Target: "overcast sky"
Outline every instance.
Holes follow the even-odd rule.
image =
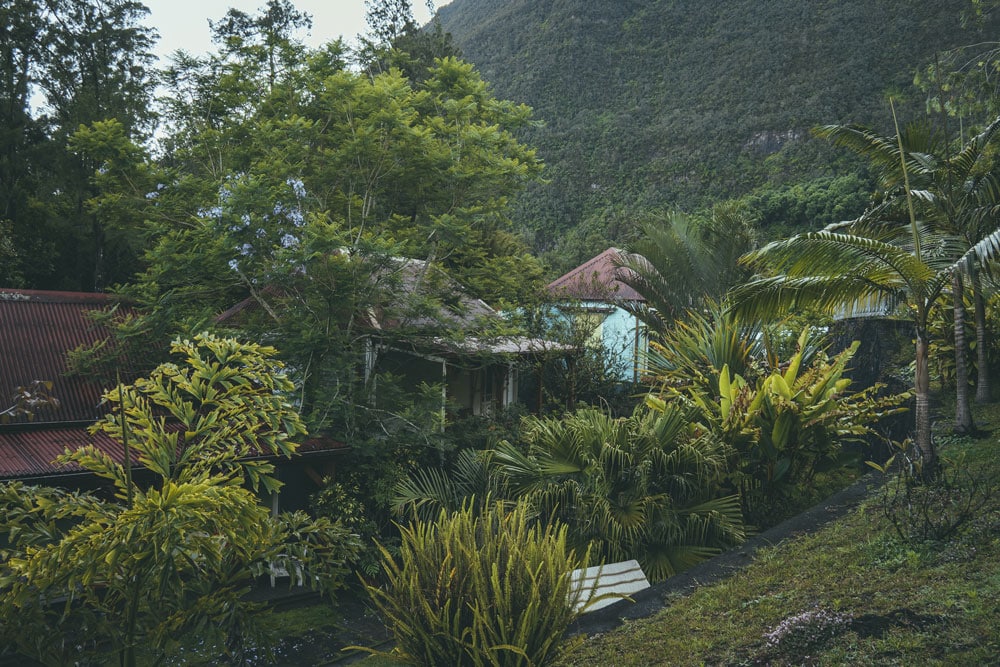
[[[161,58],[181,48],[195,55],[200,55],[213,49],[208,24],[209,19],[216,21],[223,17],[231,6],[254,15],[268,0],[145,0],[144,4],[150,9],[148,24],[157,29],[161,37],[154,51]],[[297,9],[312,15],[313,26],[310,34],[305,40],[308,45],[315,47],[341,36],[348,41],[352,40],[360,33],[366,33],[364,0],[291,0]],[[430,17],[424,0],[412,0],[414,19],[422,26]],[[436,8],[447,4],[452,0],[435,0]]]

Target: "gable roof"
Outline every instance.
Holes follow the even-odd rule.
[[[621,269],[617,263],[621,255],[621,250],[611,247],[547,285],[547,290],[551,295],[562,298],[569,298],[596,301],[645,301],[644,297],[631,287],[618,279]]]
[[[459,326],[471,326],[486,319],[499,317],[498,313],[486,303],[468,293],[465,288],[438,266],[423,260],[394,257],[385,259],[371,274],[372,285],[382,284],[385,296],[370,305],[368,312],[360,313],[366,325],[375,330],[410,329],[433,329],[442,325]],[[216,324],[238,324],[243,316],[258,313],[262,310],[260,299],[250,296],[215,317]],[[259,291],[260,297],[280,299],[284,294],[282,288],[267,286]],[[424,302],[422,307],[407,307],[420,301]],[[426,305],[436,302],[434,306]]]
[[[400,258],[385,272],[392,272],[394,280],[398,280],[397,301],[404,303],[414,303],[423,298],[430,298],[441,303],[433,308],[399,313],[393,318],[381,318],[377,328],[394,328],[405,326],[414,329],[430,329],[443,326],[472,327],[485,320],[496,319],[500,316],[493,308],[480,299],[473,296],[457,281],[439,267],[424,260]]]
[[[53,382],[50,394],[59,400],[59,408],[39,410],[30,424],[94,421],[101,414],[100,403],[104,388],[100,382],[79,375],[69,376],[66,358],[68,352],[82,345],[91,345],[107,336],[107,331],[90,319],[89,313],[107,308],[116,304],[116,298],[108,294],[0,289],[0,401],[8,401],[18,386],[28,386],[35,380]],[[26,416],[11,420],[11,424],[30,423]]]

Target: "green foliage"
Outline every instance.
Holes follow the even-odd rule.
[[[715,394],[718,390],[718,377],[723,368],[744,377],[755,377],[764,371],[759,367],[765,355],[763,330],[759,325],[742,323],[718,306],[713,306],[708,314],[688,310],[668,328],[659,332],[657,339],[650,341],[646,374],[664,390],[678,389],[691,386],[704,393]]]
[[[871,499],[855,496],[860,506],[841,498],[813,517],[815,521],[773,547],[761,546],[738,575],[701,580],[697,589],[672,596],[658,613],[590,638],[561,665],[662,664],[664,655],[674,664],[769,664],[773,665],[918,664],[924,665],[993,664],[1000,658],[1000,648],[994,640],[997,615],[996,600],[1000,592],[1000,544],[996,541],[1000,509],[996,493],[972,520],[943,542],[919,544],[903,543]],[[998,469],[995,434],[982,439],[954,438],[942,443],[942,457],[965,452],[964,466],[996,481]],[[996,409],[985,408],[976,413],[977,420],[995,426]],[[808,660],[795,650],[808,642]],[[811,611],[824,613],[833,624],[812,616]],[[792,640],[787,653],[781,645],[785,636]],[[779,646],[769,647],[770,634]]]
[[[741,198],[741,202],[757,216],[762,235],[772,239],[807,231],[817,230],[834,223],[853,218],[868,205],[874,185],[860,175],[853,174],[837,177],[821,177],[805,182],[783,185],[770,185],[759,188]]]
[[[294,438],[304,434],[301,420],[281,394],[291,388],[270,348],[206,336],[172,345],[181,362],[160,365],[149,377],[108,391],[104,398],[114,409],[91,429],[110,436],[125,449],[123,465],[92,445],[64,453],[58,462],[77,466],[111,483],[111,493],[87,493],[9,483],[0,490],[5,544],[0,565],[3,627],[18,629],[2,638],[23,653],[50,664],[65,664],[83,653],[107,657],[115,654],[122,664],[135,665],[137,648],[144,645],[159,656],[170,654],[184,637],[199,636],[206,649],[240,662],[249,650],[267,649],[260,607],[245,598],[254,577],[272,563],[288,566],[291,560],[303,564],[321,590],[331,592],[340,586],[356,547],[353,538],[341,526],[297,514],[272,517],[252,488],[278,489],[273,464],[259,456],[290,456],[295,450]]]
[[[756,228],[746,209],[735,202],[715,206],[710,216],[701,220],[675,213],[658,223],[645,224],[642,238],[630,245],[629,251],[621,256],[618,279],[634,288],[646,300],[641,302],[627,302],[622,305],[642,320],[650,331],[658,333],[666,329],[670,320],[687,309],[699,309],[707,303],[721,299],[729,289],[749,278],[749,271],[737,261],[741,256],[756,247]]]
[[[570,541],[580,549],[591,544],[595,558],[605,563],[636,558],[651,581],[664,579],[744,539],[737,498],[724,494],[721,483],[726,471],[725,453],[720,443],[690,421],[690,414],[676,406],[659,404],[650,409],[640,406],[631,417],[617,419],[595,409],[585,409],[556,418],[527,417],[522,425],[523,449],[507,442],[499,444],[491,459],[509,495],[528,500],[541,515],[568,525]]]
[[[805,328],[799,338],[797,351],[786,363],[751,382],[723,367],[718,376],[718,393],[710,393],[693,386],[682,394],[699,408],[707,426],[733,450],[733,478],[737,482],[748,517],[759,518],[800,485],[808,486],[816,474],[858,458],[845,445],[873,432],[872,427],[880,418],[901,411],[900,404],[908,397],[904,395],[878,398],[879,386],[848,394],[850,379],[842,377],[858,345],[858,341],[831,359],[818,353],[807,366],[810,353],[809,330]]]
[[[442,7],[437,15],[464,55],[488,77],[500,96],[528,102],[545,125],[525,133],[546,161],[550,186],[532,186],[517,201],[516,222],[534,235],[534,249],[556,258],[574,253],[572,230],[624,201],[637,212],[676,207],[689,212],[762,190],[801,187],[808,207],[822,197],[811,184],[836,172],[850,178],[863,170],[808,136],[809,128],[819,123],[885,123],[882,104],[886,91],[896,91],[907,98],[907,114],[922,110],[926,96],[913,86],[913,72],[949,48],[986,41],[996,30],[997,12],[987,15],[982,31],[959,20],[967,0],[902,5],[894,0],[839,2],[801,11],[801,4],[784,0],[730,2],[721,7],[692,1],[595,3],[576,0],[557,2],[461,0]],[[789,202],[789,234],[817,227],[799,227],[796,206]],[[623,240],[623,236],[607,235],[596,252]],[[977,62],[971,52],[954,62]],[[763,201],[773,212],[776,201]]]
[[[136,252],[135,239],[116,230],[115,222],[90,209],[88,202],[97,192],[91,176],[101,163],[89,160],[69,146],[67,139],[83,125],[115,119],[126,136],[136,139],[146,136],[151,127],[152,76],[150,70],[154,32],[142,23],[149,9],[134,0],[66,0],[57,4],[35,0],[17,0],[0,7],[0,143],[0,225],[6,238],[0,242],[0,253],[9,261],[0,276],[30,288],[96,290],[126,278],[135,268]]]
[[[381,569],[380,555],[375,540],[379,533],[380,526],[371,516],[372,512],[367,505],[373,504],[373,499],[366,498],[359,485],[337,482],[325,477],[323,487],[310,497],[310,509],[314,516],[325,518],[340,525],[346,530],[359,538],[360,547],[359,552],[353,564],[357,572],[370,579],[377,577]]]
[[[606,340],[601,342],[599,331],[605,313],[596,312],[586,304],[572,299],[548,297],[550,301],[522,308],[520,315],[530,336],[552,343],[552,353],[538,356],[530,362],[530,373],[526,369],[520,373],[518,385],[521,401],[535,414],[558,414],[582,405],[603,406],[616,416],[630,414],[638,401],[636,397],[638,374],[634,352],[635,340],[623,335],[613,346]],[[575,350],[571,358],[565,355],[566,349]],[[609,292],[606,297],[613,301],[614,295]]]
[[[458,453],[449,469],[430,467],[416,470],[394,488],[393,507],[398,514],[405,514],[417,520],[431,522],[442,512],[452,513],[464,508],[480,511],[488,498],[497,496],[500,489],[495,476],[491,475],[489,467],[492,454],[489,450],[464,449]]]
[[[842,315],[874,313],[887,314],[903,303],[916,328],[915,381],[916,444],[926,459],[926,474],[934,474],[936,454],[930,432],[929,326],[932,314],[946,288],[951,284],[956,323],[964,319],[963,274],[973,276],[1000,251],[1000,235],[989,213],[997,198],[998,189],[992,169],[992,147],[1000,122],[996,122],[952,151],[948,138],[926,123],[914,123],[901,130],[897,124],[894,135],[883,135],[868,127],[831,125],[817,128],[816,133],[868,159],[882,189],[882,198],[855,220],[774,243],[750,254],[744,259],[773,273],[734,290],[734,306],[743,313],[763,317],[809,305]],[[965,377],[957,384],[956,429],[972,429]],[[964,327],[955,326],[956,372],[965,373],[964,347],[959,344]]]
[[[481,513],[467,506],[452,514],[442,509],[435,522],[416,522],[402,528],[402,541],[398,560],[383,548],[387,581],[386,587],[368,587],[373,600],[390,625],[398,645],[388,657],[411,665],[547,665],[574,645],[563,638],[565,632],[578,613],[574,607],[587,592],[575,587],[567,574],[587,563],[587,553],[578,554],[568,546],[566,527],[538,524],[527,504],[487,501]]]
[[[118,408],[91,427],[92,432],[100,431],[128,446],[134,461],[161,478],[185,482],[219,469],[245,478],[255,490],[260,484],[271,493],[279,487],[272,475],[275,465],[263,459],[247,460],[250,456],[270,455],[291,456],[297,447],[293,439],[306,434],[303,423],[285,396],[294,386],[281,371],[274,349],[203,334],[190,341],[176,341],[171,345],[172,354],[182,357],[181,363],[165,363],[156,368],[148,378],[141,378],[131,386],[120,386],[108,393],[105,399]],[[66,455],[66,462],[85,463],[89,469],[114,482],[122,500],[129,488],[124,469],[106,458],[92,445]]]
[[[394,345],[430,345],[471,335],[484,339],[499,332],[462,316],[454,297],[458,289],[498,306],[515,302],[541,285],[541,267],[512,232],[506,210],[508,198],[539,175],[542,166],[533,150],[513,135],[530,122],[530,108],[496,98],[474,68],[450,56],[425,63],[420,78],[408,79],[397,69],[364,74],[348,69],[343,44],[310,51],[296,39],[308,19],[286,2],[273,1],[255,15],[233,10],[213,26],[219,51],[198,59],[178,55],[163,77],[174,93],[164,106],[163,158],[154,161],[125,144],[110,126],[93,126],[78,135],[81,150],[110,158],[97,178],[103,190],[93,205],[143,223],[144,269],[123,291],[142,311],[134,321],[116,322],[117,345],[75,355],[77,369],[98,368],[109,350],[127,350],[129,341],[184,336],[212,327],[277,346],[296,386],[302,417],[313,431],[321,431],[353,446],[347,467],[357,473],[374,521],[385,521],[388,490],[410,465],[452,445],[438,434],[442,426],[432,387],[408,393],[372,362]],[[142,179],[124,179],[128,162]]]

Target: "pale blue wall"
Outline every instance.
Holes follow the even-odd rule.
[[[645,365],[646,338],[640,324],[635,317],[619,307],[615,308],[605,319],[602,326],[602,342],[604,349],[617,356],[620,361],[618,365],[620,380],[630,382],[639,380],[638,373]]]
[[[592,323],[600,317],[599,331],[595,331],[594,338],[588,341],[589,344],[600,345],[616,376],[621,382],[633,382],[638,380],[637,367],[640,372],[645,367],[647,343],[644,331],[635,318],[622,308],[606,302],[590,301],[573,302],[571,308],[557,310],[558,316],[565,320],[574,317],[582,317]]]

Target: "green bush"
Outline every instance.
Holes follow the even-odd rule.
[[[765,517],[787,496],[800,487],[809,487],[817,473],[831,470],[859,458],[857,453],[844,448],[845,442],[858,441],[872,432],[872,425],[884,417],[899,412],[906,395],[879,397],[879,385],[854,393],[849,392],[850,381],[844,373],[858,346],[857,342],[831,359],[811,351],[808,327],[800,335],[796,352],[787,363],[775,365],[766,376],[750,382],[724,366],[717,376],[719,401],[698,387],[689,387],[683,396],[699,407],[707,427],[733,449],[732,477],[740,491],[746,515],[751,521]]]
[[[247,597],[255,579],[274,565],[308,571],[307,584],[329,594],[340,588],[357,551],[356,538],[338,523],[291,512],[273,518],[254,490],[260,487],[276,493],[281,484],[268,457],[290,457],[296,450],[295,439],[305,434],[302,421],[285,397],[293,388],[272,348],[203,334],[190,341],[175,341],[170,348],[180,362],[160,364],[148,377],[106,390],[104,399],[112,409],[89,430],[114,438],[131,456],[123,466],[92,445],[66,451],[56,462],[76,465],[109,484],[95,491],[76,491],[11,482],[0,486],[0,655],[14,654],[25,663],[137,665],[145,655],[155,662],[176,659],[186,647],[207,658],[241,664],[252,655],[268,656],[267,609]],[[143,483],[133,479],[132,468],[144,468]]]
[[[374,602],[393,632],[397,647],[386,656],[408,665],[546,665],[569,649],[562,636],[577,615],[576,604],[584,593],[573,589],[568,573],[586,563],[588,554],[578,555],[567,546],[566,527],[539,526],[524,503],[511,505],[499,502],[487,503],[483,513],[475,512],[468,504],[456,513],[441,512],[436,522],[416,522],[401,528],[402,539],[398,563],[384,548],[386,586],[368,588]]]
[[[571,544],[579,548],[590,545],[598,561],[610,562],[636,558],[651,581],[660,581],[743,541],[744,535],[738,498],[720,487],[727,470],[725,446],[691,420],[692,412],[680,405],[651,400],[648,406],[641,406],[628,418],[615,418],[600,410],[586,408],[557,418],[527,417],[522,424],[522,444],[500,443],[491,459],[506,491],[526,499],[544,516],[566,523]]]

